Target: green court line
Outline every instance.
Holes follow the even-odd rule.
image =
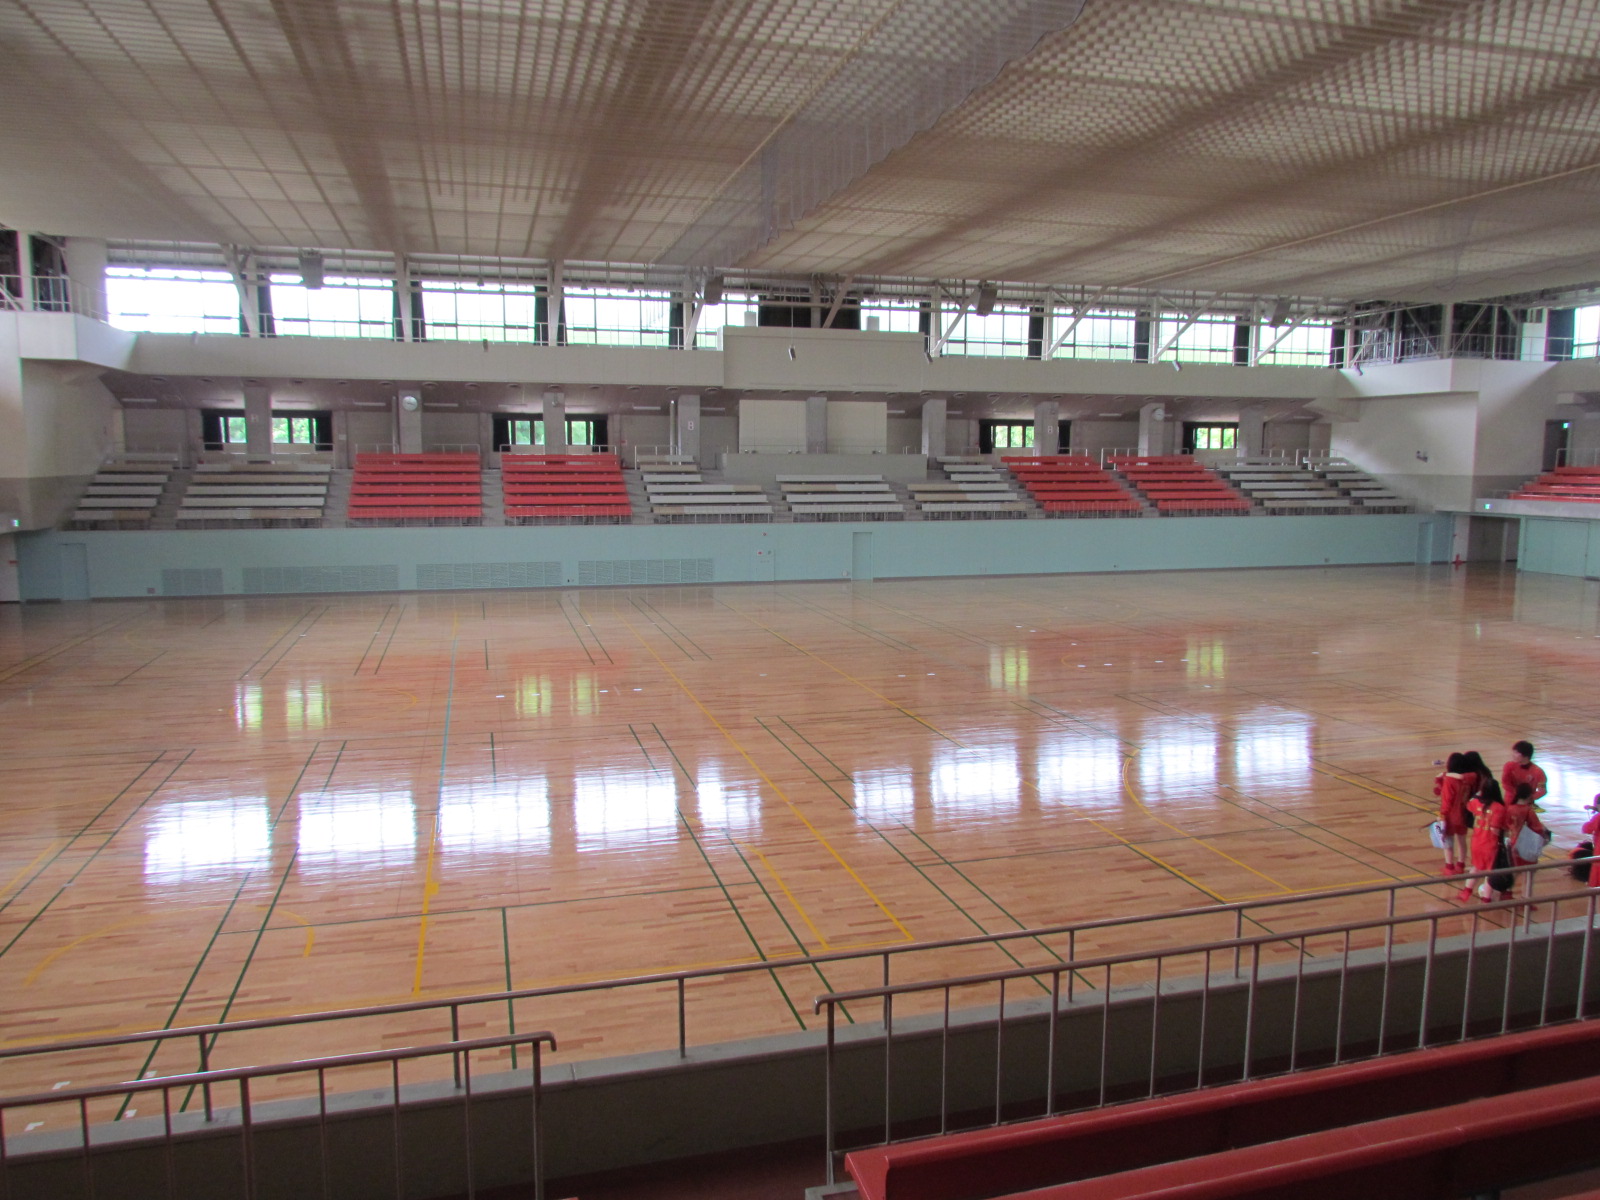
[[[257,666],[271,654],[274,649],[299,627],[311,610],[308,606],[301,611],[282,633],[269,644],[236,678],[243,680],[250,676]]]
[[[679,809],[679,819],[706,865],[726,901],[736,917],[760,960],[764,961],[770,957],[761,945],[699,838]],[[777,907],[770,894],[732,838],[728,842],[780,921],[803,952],[803,946],[787,919]],[[698,788],[675,749],[653,722],[652,728],[675,764],[691,787]],[[804,1021],[774,971],[768,971],[768,976],[802,1031],[806,1027]]]
[[[389,651],[398,632],[399,626],[404,617],[407,603],[403,601],[398,604],[394,620],[391,626],[388,637],[385,641],[377,663],[371,672],[375,675],[380,671]]]
[[[629,596],[629,603],[657,629],[689,660],[697,659],[710,661],[711,657],[690,637],[652,605],[636,596]]]
[[[206,947],[198,957],[187,980],[177,996],[167,1017],[159,1028],[171,1028],[210,954],[217,944],[217,940],[245,889],[251,883],[250,872],[241,882],[212,932]],[[165,1043],[160,1040],[152,1043],[148,1052],[135,1077],[142,1077],[150,1068],[157,1054]],[[120,1120],[133,1098],[131,1094],[123,1098],[115,1119]],[[200,1070],[197,1062],[193,1070]]]
[[[373,647],[382,632],[383,628],[395,606],[391,603],[380,616],[379,620],[352,674],[359,675],[371,653]]]

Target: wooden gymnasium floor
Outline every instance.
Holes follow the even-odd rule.
[[[128,601],[0,609],[0,1045],[760,960],[1416,877],[1437,869],[1425,836],[1435,758],[1473,746],[1498,766],[1514,738],[1531,737],[1554,783],[1547,813],[1565,850],[1600,779],[1600,640],[1594,583],[1506,570],[1395,567],[633,589]],[[670,990],[562,999],[519,1008],[518,1027],[555,1029],[568,1059],[670,1046],[676,1033]],[[828,986],[872,983],[870,968],[755,976],[691,996],[691,1042],[814,1027],[810,999]],[[370,1030],[305,1029],[230,1043],[223,1065],[433,1040],[414,1020]],[[0,1064],[4,1091],[193,1067],[187,1051],[163,1063],[111,1052],[72,1068],[39,1059]],[[950,970],[1004,965],[989,951],[948,957]],[[1137,933],[1092,943],[1102,953],[1136,948]]]

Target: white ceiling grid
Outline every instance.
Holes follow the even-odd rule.
[[[917,276],[1338,297],[1469,298],[1600,280],[1600,7],[1591,0],[1088,0],[1081,17],[1036,45],[882,161],[861,156],[856,181],[727,253],[737,261],[701,262],[684,247],[716,233],[739,173],[791,123],[818,113],[840,130],[833,152],[884,114],[882,98],[849,82],[877,62],[886,81],[907,62],[945,63],[1003,15],[1054,0],[871,0],[12,0],[0,14],[0,222],[19,227],[116,238],[733,267],[806,274]],[[821,177],[830,138],[808,141],[795,168]]]

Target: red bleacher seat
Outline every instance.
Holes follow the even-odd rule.
[[[1475,1152],[1484,1186],[1459,1186],[1459,1178],[1439,1181],[1446,1190],[1388,1191],[1382,1195],[1461,1196],[1520,1179],[1516,1169],[1528,1160],[1517,1145],[1538,1147],[1537,1159],[1558,1172],[1575,1151],[1532,1132],[1573,1116],[1573,1105],[1590,1107],[1579,1116],[1577,1154],[1592,1154],[1592,1122],[1600,1103],[1592,1078],[1600,1069],[1600,1022],[1580,1022],[1046,1119],[851,1152],[845,1162],[864,1200],[967,1200],[1025,1192],[1031,1197],[1237,1196],[1349,1194],[1351,1189],[1304,1191],[1314,1182],[1381,1164],[1380,1170],[1405,1171],[1453,1146],[1484,1144],[1484,1137],[1517,1130],[1497,1162]],[[1515,1125],[1520,1114],[1546,1114],[1525,1130]],[[1271,1179],[1278,1191],[1252,1191],[1263,1177]],[[1210,1190],[1168,1192],[1199,1183]]]
[[[1204,513],[1233,514],[1248,513],[1252,507],[1250,501],[1238,493],[1220,476],[1188,455],[1109,456],[1108,462],[1161,513]]]
[[[1593,503],[1600,502],[1600,467],[1576,467],[1566,466],[1549,471],[1510,494],[1511,499]]]
[[[481,468],[478,455],[466,453],[424,453],[420,454],[361,454],[356,457],[348,516],[355,521],[481,520]]]
[[[1001,461],[1047,514],[1087,516],[1100,515],[1119,515],[1142,512],[1144,508],[1119,480],[1092,458],[1082,455],[1002,456]]]
[[[615,454],[506,454],[501,457],[502,481],[506,519],[520,522],[557,519],[626,518],[633,512],[621,470],[621,461]]]

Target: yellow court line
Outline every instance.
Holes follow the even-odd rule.
[[[798,912],[802,919],[815,936],[824,951],[833,949],[828,940],[769,859],[761,851],[758,847],[751,843],[746,846],[760,861],[776,881],[783,893]]]
[[[314,943],[315,931],[313,924],[306,918],[289,910],[263,905],[247,905],[246,908],[258,911],[264,911],[274,914],[281,914],[300,924],[306,931],[306,941],[301,957],[308,957],[311,952]]]
[[[1202,838],[1191,834],[1156,815],[1134,792],[1129,777],[1129,772],[1134,759],[1141,751],[1137,748],[1125,758],[1122,773],[1123,788],[1131,801],[1153,820],[1189,840],[1279,888],[1283,892],[1293,892],[1289,886],[1258,870],[1211,844]]]
[[[1354,786],[1411,807],[1420,812],[1431,813],[1436,810],[1432,807],[1415,801],[1352,778],[1341,775],[1331,770],[1313,766],[1314,772]]]
[[[19,870],[0,887],[0,898],[4,898],[12,889],[14,885],[45,858],[55,853],[69,842],[65,839],[54,839],[33,859]]]
[[[742,611],[730,605],[723,606],[796,651],[811,658],[907,717],[941,737],[964,749],[971,747],[922,718],[815,653],[806,649]]]
[[[429,840],[429,847],[420,917],[413,986],[411,993],[412,997],[420,996],[431,900],[440,891],[440,885],[434,874],[440,821],[436,814]]]
[[[150,917],[142,915],[136,917],[128,918],[82,936],[51,952],[25,977],[24,986],[32,986],[40,975],[56,961],[68,952],[85,943],[111,934],[126,928],[149,923]]]
[[[901,933],[906,941],[915,941],[914,936],[806,816],[789,796],[761,767],[725,725],[718,719],[679,675],[674,672],[627,618],[618,613],[618,619],[635,637],[661,668],[748,764],[755,773],[790,810],[806,829]]]

